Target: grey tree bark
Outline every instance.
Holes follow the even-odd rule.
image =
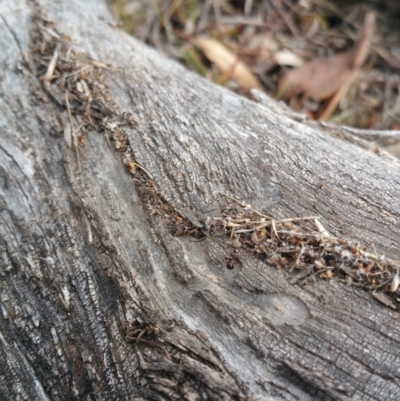
[[[330,136],[321,125],[300,121],[283,107],[258,94],[258,102],[248,101],[191,73],[116,28],[104,3],[97,1],[0,0],[0,218],[0,311],[0,400],[400,400],[400,332],[396,298],[387,306],[377,302],[367,291],[334,279],[301,286],[290,284],[290,272],[272,267],[242,251],[233,270],[226,269],[227,249],[216,240],[171,235],[171,223],[189,221],[192,230],[201,232],[209,219],[219,215],[232,200],[222,194],[250,203],[253,208],[278,218],[317,215],[331,235],[374,245],[378,252],[399,261],[400,219],[400,174],[398,164],[387,155],[347,141],[344,130]]]

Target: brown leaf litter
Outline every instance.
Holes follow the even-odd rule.
[[[245,2],[212,0],[205,2],[197,0],[155,0],[149,4],[132,0],[108,0],[116,17],[120,19],[125,29],[140,39],[187,66],[208,79],[250,97],[248,88],[260,86],[272,96],[277,93],[279,78],[287,67],[301,67],[305,60],[310,60],[316,71],[322,71],[322,79],[311,73],[306,79],[302,89],[305,94],[302,98],[286,96],[295,110],[301,110],[313,118],[328,119],[335,123],[363,128],[382,129],[396,129],[400,128],[399,75],[397,69],[400,64],[399,49],[399,32],[387,23],[393,16],[389,10],[398,8],[394,2],[344,2],[340,8],[334,0],[254,0]],[[354,50],[347,51],[350,45],[357,42],[355,32],[361,31],[360,24],[367,9],[374,10],[378,22],[376,31],[370,41],[371,56],[362,68],[355,68]],[[194,43],[206,37],[216,50],[209,56]],[[321,63],[320,55],[331,55],[328,65]],[[230,57],[229,63],[224,62],[226,50]],[[361,45],[355,50],[362,54]],[[308,87],[311,96],[306,100]],[[223,62],[223,69],[217,66]],[[215,42],[222,51],[216,49]],[[322,100],[314,101],[310,98]]]
[[[374,13],[370,12],[366,14],[360,40],[356,46],[352,50],[325,58],[315,60],[302,67],[294,69],[288,73],[280,80],[277,97],[287,100],[299,95],[319,101],[331,98],[320,113],[318,114],[317,118],[323,120],[330,116],[337,106],[340,100],[346,93],[353,82],[358,72],[367,58],[375,23],[375,18]]]

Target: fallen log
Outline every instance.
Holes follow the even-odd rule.
[[[400,356],[398,271],[400,230],[399,163],[378,148],[371,149],[347,131],[303,120],[260,93],[254,93],[259,102],[247,100],[202,79],[118,30],[103,2],[2,0],[0,4],[0,110],[0,197],[1,201],[0,318],[0,398],[6,400],[176,400],[395,400],[400,398]]]

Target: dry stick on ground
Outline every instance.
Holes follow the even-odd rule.
[[[311,282],[323,274],[328,279],[331,267],[352,278],[352,286],[336,280],[319,280],[304,286],[290,284],[284,258],[294,270],[314,268],[304,254],[313,236],[299,238],[298,248],[286,249],[282,243],[268,259],[278,270],[239,248],[237,252],[208,237],[199,243],[185,235],[174,237],[170,231],[191,234],[204,231],[208,221],[222,215],[230,202],[220,192],[244,201],[262,214],[275,217],[276,232],[270,241],[292,241],[296,223],[308,229],[306,221],[292,222],[285,231],[276,224],[288,216],[319,216],[333,238],[346,238],[363,244],[374,243],[378,252],[399,261],[400,207],[398,200],[400,173],[393,163],[373,153],[334,138],[286,116],[286,111],[273,102],[268,106],[251,102],[205,81],[115,29],[104,4],[97,0],[48,2],[3,0],[0,4],[1,119],[0,154],[1,243],[0,276],[0,351],[1,355],[0,398],[5,399],[56,400],[75,399],[292,400],[398,400],[400,393],[398,368],[400,356],[397,304],[389,290],[396,287],[395,273],[373,289],[377,303],[364,289],[355,287],[359,273],[344,265],[335,266],[335,243],[329,259],[314,262],[328,265],[303,278]],[[76,150],[68,142],[68,102],[75,125],[81,126]],[[42,81],[58,45],[58,60],[50,86]],[[245,242],[262,247],[262,229]],[[108,70],[92,64],[92,60],[112,64]],[[362,270],[378,268],[375,277],[382,273],[376,263]],[[126,336],[136,337],[147,341],[131,341]],[[229,257],[234,269],[225,269]],[[153,179],[137,167],[144,166]],[[110,148],[107,137],[117,150]]]

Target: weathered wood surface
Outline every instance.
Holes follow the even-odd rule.
[[[172,237],[162,218],[148,212],[146,197],[140,193],[117,153],[100,132],[90,132],[84,145],[75,149],[68,134],[68,114],[37,76],[31,51],[38,26],[35,17],[41,5],[59,32],[68,35],[74,52],[111,65],[117,70],[105,70],[107,87],[121,112],[131,113],[138,124],[125,130],[134,160],[150,172],[161,196],[178,212],[199,226],[210,216],[219,215],[229,201],[219,193],[227,193],[277,217],[320,215],[323,225],[335,235],[375,244],[378,252],[399,260],[400,174],[397,164],[379,154],[362,149],[288,117],[281,107],[269,101],[254,103],[207,82],[113,27],[106,6],[98,1],[28,1],[0,0],[0,217],[1,258],[0,267],[0,399],[9,400],[231,400],[400,400],[400,348],[399,313],[377,303],[368,293],[337,281],[316,282],[305,287],[289,285],[287,275],[261,263],[249,255],[241,255],[241,265],[232,270],[225,269],[222,249],[213,241],[193,242],[188,237]],[[139,341],[127,341],[127,326],[134,328]]]

